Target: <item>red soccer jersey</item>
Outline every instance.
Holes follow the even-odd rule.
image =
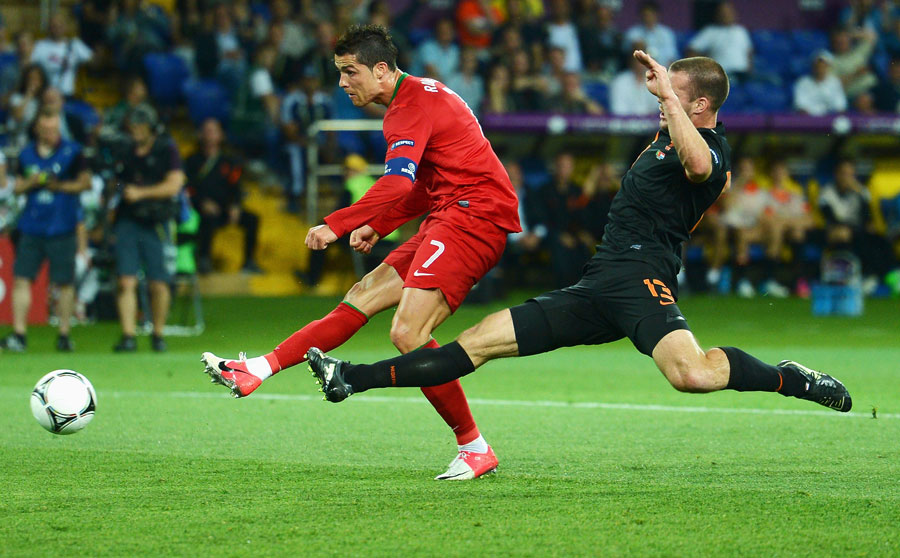
[[[439,81],[402,74],[384,119],[383,128],[387,146],[385,173],[364,197],[351,206],[332,213],[324,220],[339,237],[365,224],[369,224],[381,235],[387,234],[404,222],[429,210],[432,217],[468,227],[472,216],[483,219],[508,232],[520,232],[517,197],[507,174],[481,129],[473,113],[461,98]]]

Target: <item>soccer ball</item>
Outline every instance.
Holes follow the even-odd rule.
[[[86,377],[72,370],[61,369],[49,373],[38,381],[32,393],[30,402],[33,415],[40,425],[50,432],[57,434],[70,434],[81,430],[90,423],[94,415],[97,397],[93,387]]]

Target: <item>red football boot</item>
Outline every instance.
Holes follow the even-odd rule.
[[[496,472],[498,461],[491,447],[489,445],[486,453],[479,453],[468,451],[460,451],[456,457],[450,464],[447,471],[443,474],[435,477],[435,480],[469,480],[477,478],[488,473]]]
[[[259,377],[249,373],[246,363],[246,354],[241,351],[237,360],[229,360],[223,359],[209,352],[204,352],[200,360],[205,364],[205,371],[210,377],[212,382],[220,384],[230,389],[234,397],[238,398],[247,396],[260,386],[262,382]]]

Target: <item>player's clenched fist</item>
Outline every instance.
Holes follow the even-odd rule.
[[[349,244],[356,251],[365,254],[369,254],[374,246],[380,238],[380,236],[373,228],[368,225],[365,225],[351,232]]]
[[[337,236],[330,228],[327,224],[323,224],[311,228],[308,233],[305,242],[306,246],[313,250],[321,250],[326,248],[331,243],[337,240]]]

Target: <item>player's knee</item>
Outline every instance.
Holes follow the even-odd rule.
[[[137,284],[137,278],[133,276],[120,276],[118,280],[118,287],[120,292],[128,292],[136,290]]]
[[[430,337],[429,333],[422,332],[410,326],[402,320],[395,320],[390,332],[390,338],[395,347],[402,353],[408,353],[418,348],[427,343]]]

